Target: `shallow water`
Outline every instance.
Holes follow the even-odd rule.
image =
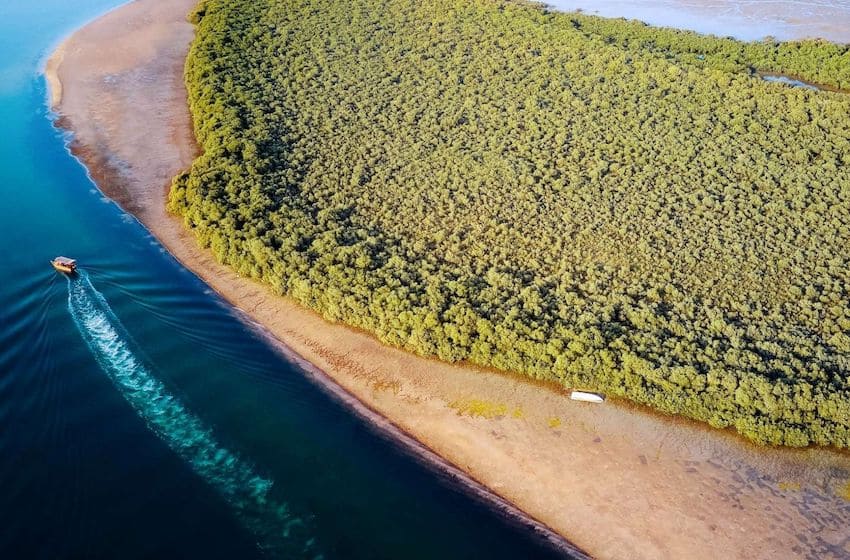
[[[817,37],[840,43],[850,43],[850,0],[642,0],[638,1],[622,0],[544,0],[545,3],[559,10],[569,11],[582,10],[587,13],[608,17],[621,17],[640,20],[655,26],[675,27],[720,36],[729,36],[748,41],[758,40],[770,36],[780,40],[790,40]]]
[[[45,1],[3,3],[0,12],[0,114],[5,129],[0,141],[0,242],[4,263],[0,308],[0,558],[241,558],[264,557],[391,558],[540,558],[555,555],[525,529],[515,526],[374,432],[316,386],[238,320],[233,311],[179,264],[134,220],[98,193],[47,117],[45,84],[38,67],[61,35],[116,4],[118,0]],[[53,272],[47,261],[58,253],[78,258],[85,273],[69,280]]]
[[[781,75],[763,75],[762,79],[769,82],[778,83],[795,87],[798,87],[817,91],[819,88],[812,84],[785,76]]]

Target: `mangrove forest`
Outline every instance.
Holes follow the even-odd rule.
[[[198,29],[184,72],[201,156],[172,185],[169,206],[221,262],[337,322],[364,329],[387,344],[451,362],[462,361],[601,392],[737,432],[762,444],[850,446],[850,94],[850,49],[822,41],[749,43],[573,13],[555,13],[540,5],[497,0],[206,0],[189,16]],[[762,80],[764,73],[787,75],[822,87],[815,90]]]

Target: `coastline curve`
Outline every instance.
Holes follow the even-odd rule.
[[[111,11],[83,27],[61,43],[45,67],[58,126],[72,132],[71,152],[87,167],[97,187],[135,217],[181,262],[235,307],[238,315],[321,387],[414,457],[566,552],[577,557],[621,557],[626,551],[639,558],[674,558],[696,554],[765,557],[792,550],[798,533],[806,534],[823,521],[806,508],[804,497],[782,483],[794,476],[810,491],[825,496],[825,507],[838,508],[843,504],[834,492],[850,474],[848,455],[824,450],[791,451],[758,449],[731,436],[614,405],[595,410],[568,404],[558,392],[515,377],[424,359],[385,347],[367,335],[326,321],[218,264],[165,209],[165,196],[173,176],[190,165],[197,153],[182,78],[182,64],[194,32],[184,17],[196,0],[161,3],[139,0]],[[850,513],[837,517],[816,537],[828,544],[840,541]],[[492,416],[477,413],[475,403],[498,404],[512,413]],[[765,504],[777,513],[769,520],[758,514]],[[96,46],[110,43],[108,58]]]

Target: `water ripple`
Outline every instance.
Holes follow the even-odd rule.
[[[260,475],[248,461],[220,444],[212,431],[155,377],[133,350],[134,344],[100,292],[95,289],[84,271],[75,279],[68,278],[68,306],[74,321],[98,363],[109,376],[124,397],[151,429],[191,466],[193,470],[215,489],[233,509],[237,517],[255,536],[261,549],[277,557],[318,557],[315,541],[306,534],[304,521],[292,514],[284,503],[275,502],[270,496],[273,481]]]

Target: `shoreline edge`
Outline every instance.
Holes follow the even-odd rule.
[[[159,4],[151,0],[138,0],[118,7],[84,25],[60,43],[45,65],[50,107],[58,116],[56,126],[70,133],[69,150],[86,167],[98,188],[137,220],[179,261],[235,308],[237,316],[327,392],[416,459],[484,501],[514,523],[525,526],[563,552],[577,558],[602,557],[673,558],[697,554],[760,557],[787,555],[796,542],[794,527],[806,535],[820,522],[799,508],[792,484],[783,490],[784,478],[827,493],[838,485],[834,472],[850,472],[848,456],[822,450],[795,452],[756,449],[727,434],[714,433],[613,405],[593,410],[564,403],[561,395],[522,379],[424,359],[382,345],[367,335],[329,322],[283,298],[274,298],[258,283],[242,278],[213,260],[164,207],[171,178],[190,165],[197,153],[182,78],[183,62],[195,31],[184,17],[197,0],[178,0]],[[838,542],[850,509],[820,536]],[[474,403],[504,405],[512,414],[472,413]],[[780,514],[764,519],[758,510],[767,505]],[[733,494],[748,507],[739,509],[728,497]],[[110,55],[101,55],[104,44],[110,44]]]

